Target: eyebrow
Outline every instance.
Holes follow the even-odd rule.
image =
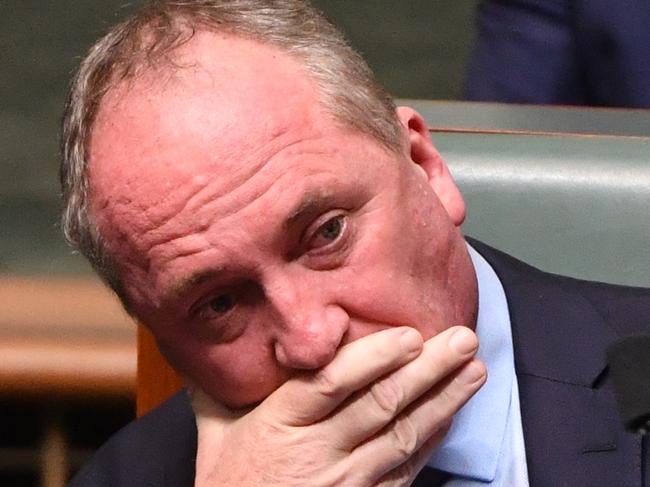
[[[304,220],[312,217],[333,200],[333,196],[322,191],[317,190],[307,192],[293,208],[289,213],[281,226],[286,230],[294,226]],[[197,286],[209,281],[214,280],[224,273],[225,269],[222,265],[218,267],[203,270],[180,279],[171,285],[167,296],[171,299],[183,296]]]
[[[166,296],[171,299],[183,296],[197,286],[216,278],[223,274],[224,268],[212,268],[210,269],[206,269],[182,278],[172,284]]]
[[[283,223],[283,228],[287,229],[295,225],[308,217],[312,217],[324,207],[332,201],[332,195],[324,193],[320,191],[307,192],[290,213]]]

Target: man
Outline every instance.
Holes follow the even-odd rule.
[[[194,413],[185,392],[121,433],[81,472],[72,485],[440,485],[549,485],[549,479],[574,485],[641,478],[641,444],[618,429],[610,393],[591,390],[606,383],[600,351],[614,336],[609,325],[629,334],[641,325],[641,313],[627,312],[626,323],[585,320],[599,314],[579,295],[583,292],[607,304],[609,288],[546,276],[475,242],[469,248],[458,229],[465,216],[465,205],[446,167],[430,141],[424,120],[410,108],[395,109],[389,97],[375,84],[368,69],[331,26],[302,1],[216,1],[158,2],[112,31],[91,50],[75,80],[64,119],[62,176],[67,237],[84,252],[133,315],[150,327],[165,355],[189,382]],[[605,414],[604,433],[601,414],[588,414],[592,435],[586,443],[574,418],[585,406]],[[612,290],[636,300],[635,309],[648,304],[648,291]],[[541,330],[522,313],[557,322]],[[487,365],[491,380],[459,414],[454,415],[485,382]],[[569,370],[566,382],[555,372]],[[518,362],[516,379],[512,341]]]

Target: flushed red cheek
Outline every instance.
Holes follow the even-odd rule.
[[[175,358],[181,362],[180,366],[188,376],[192,378],[203,390],[216,400],[221,402],[231,407],[242,407],[262,400],[289,378],[288,372],[278,367],[272,356],[268,347],[255,346],[245,341],[236,340],[234,343],[217,345],[194,344],[190,346],[186,346],[181,350],[176,349]]]

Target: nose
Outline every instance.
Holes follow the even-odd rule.
[[[319,286],[314,286],[304,282],[293,282],[286,280],[280,285],[276,285],[267,292],[267,296],[279,318],[274,326],[274,352],[276,359],[282,366],[293,369],[315,369],[323,366],[331,361],[344,338],[349,326],[349,317],[341,307],[328,302],[327,295]]]

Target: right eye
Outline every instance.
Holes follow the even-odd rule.
[[[208,319],[219,318],[223,316],[233,309],[235,305],[235,300],[233,296],[228,294],[222,294],[211,298],[200,307],[199,314],[203,319]]]
[[[338,215],[332,218],[331,218],[319,227],[309,241],[309,245],[310,249],[315,249],[325,247],[333,243],[341,236],[345,229],[345,219],[343,215]]]

